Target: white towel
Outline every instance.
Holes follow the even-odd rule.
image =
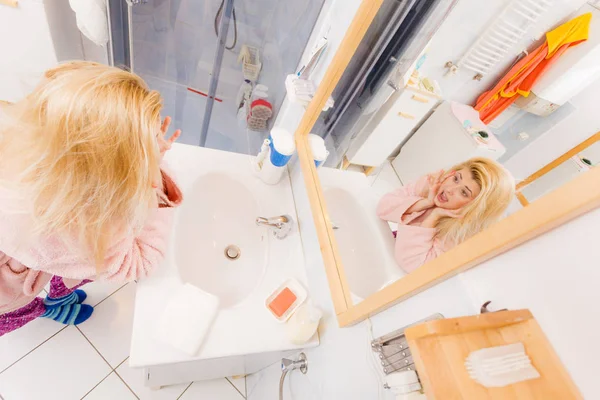
[[[109,39],[108,26],[106,8],[106,0],[69,0],[69,4],[76,15],[76,22],[79,29],[86,37],[96,44],[100,46],[106,45]]]
[[[217,314],[219,305],[219,299],[213,295],[209,294],[186,282],[182,287],[178,288],[173,296],[167,300],[167,306],[158,320],[158,325],[154,336],[162,342],[167,344],[192,356],[197,354],[205,338],[208,333]]]

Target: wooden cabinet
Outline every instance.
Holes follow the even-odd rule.
[[[399,145],[407,139],[413,131],[438,103],[439,98],[436,94],[431,93],[409,84],[405,86],[400,94],[392,97],[389,101],[393,101],[393,103],[381,118],[374,128],[372,123],[366,128],[373,130],[369,132],[363,132],[352,144],[346,155],[347,160],[351,164],[374,167],[381,165]]]

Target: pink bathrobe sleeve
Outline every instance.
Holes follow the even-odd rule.
[[[53,265],[46,265],[43,269],[47,272],[66,278],[65,283],[70,286],[85,278],[100,280],[123,282],[145,278],[161,263],[166,253],[174,211],[174,207],[180,204],[182,200],[182,195],[180,190],[173,180],[163,170],[163,182],[165,195],[163,199],[166,205],[152,210],[145,224],[137,234],[126,235],[119,241],[109,248],[105,259],[103,272],[97,275],[95,266],[84,261],[75,255],[71,256],[67,255],[67,263],[61,265],[61,257],[51,259]],[[48,251],[47,247],[40,250]]]
[[[182,202],[182,192],[167,173],[163,172],[163,180],[164,192],[161,196],[164,206],[152,210],[147,221],[139,232],[126,234],[108,249],[102,272],[97,274],[96,265],[83,257],[65,242],[55,237],[41,238],[30,246],[24,246],[18,240],[17,232],[27,226],[27,217],[4,213],[0,207],[0,314],[19,308],[31,301],[43,288],[53,275],[63,277],[66,285],[71,287],[85,279],[125,282],[145,277],[162,262],[167,249],[175,206]]]
[[[386,194],[380,201],[377,208],[377,215],[384,220],[398,223],[398,228],[395,246],[395,258],[398,264],[405,272],[409,273],[431,260],[436,258],[447,250],[446,246],[436,237],[437,229],[421,227],[419,219],[426,211],[422,211],[406,214],[407,210],[418,201],[422,199],[427,186],[427,177],[422,177],[417,182],[409,184],[393,192]]]

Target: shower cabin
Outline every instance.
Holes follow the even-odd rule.
[[[268,0],[108,0],[111,42],[108,56],[113,65],[129,69],[142,77],[151,88],[160,92],[164,100],[163,116],[172,116],[171,130],[182,129],[182,134],[177,142],[244,154],[255,154],[267,136],[285,96],[285,77],[295,72],[325,0],[296,0],[292,2]],[[247,129],[244,113],[238,113],[240,89],[245,82],[239,57],[246,47],[257,48],[262,66],[258,79],[252,85],[262,84],[268,88],[268,101],[272,106],[273,114],[267,123],[267,128],[257,131]]]
[[[171,130],[182,129],[180,143],[195,145],[244,154],[257,154],[276,118],[286,94],[285,79],[287,75],[296,73],[322,8],[334,0],[107,0],[111,35],[109,57],[113,65],[129,69],[143,77],[150,87],[160,92],[164,100],[163,116],[172,116]],[[336,167],[351,144],[398,89],[393,82],[396,76],[406,73],[458,0],[385,0],[334,92],[335,106],[323,114],[312,131],[325,138],[330,155],[326,165]],[[240,91],[244,82],[240,57],[245,45],[258,49],[262,69],[254,84],[268,87],[268,101],[272,106],[273,113],[265,129],[257,131],[247,129],[244,113],[238,113]],[[317,84],[326,69],[324,65],[311,76]],[[329,26],[335,26],[333,15]]]

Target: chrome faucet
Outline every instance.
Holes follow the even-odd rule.
[[[293,222],[292,218],[288,215],[279,216],[270,218],[259,217],[255,219],[258,226],[266,226],[270,228],[276,238],[281,239],[285,238],[291,231],[293,226]]]
[[[281,362],[281,366],[282,374],[280,378],[279,391],[279,400],[283,400],[283,394],[284,382],[286,377],[289,372],[298,369],[303,373],[301,374],[306,374],[308,370],[308,363],[306,355],[304,353],[300,353],[297,360],[292,360],[283,358]]]

